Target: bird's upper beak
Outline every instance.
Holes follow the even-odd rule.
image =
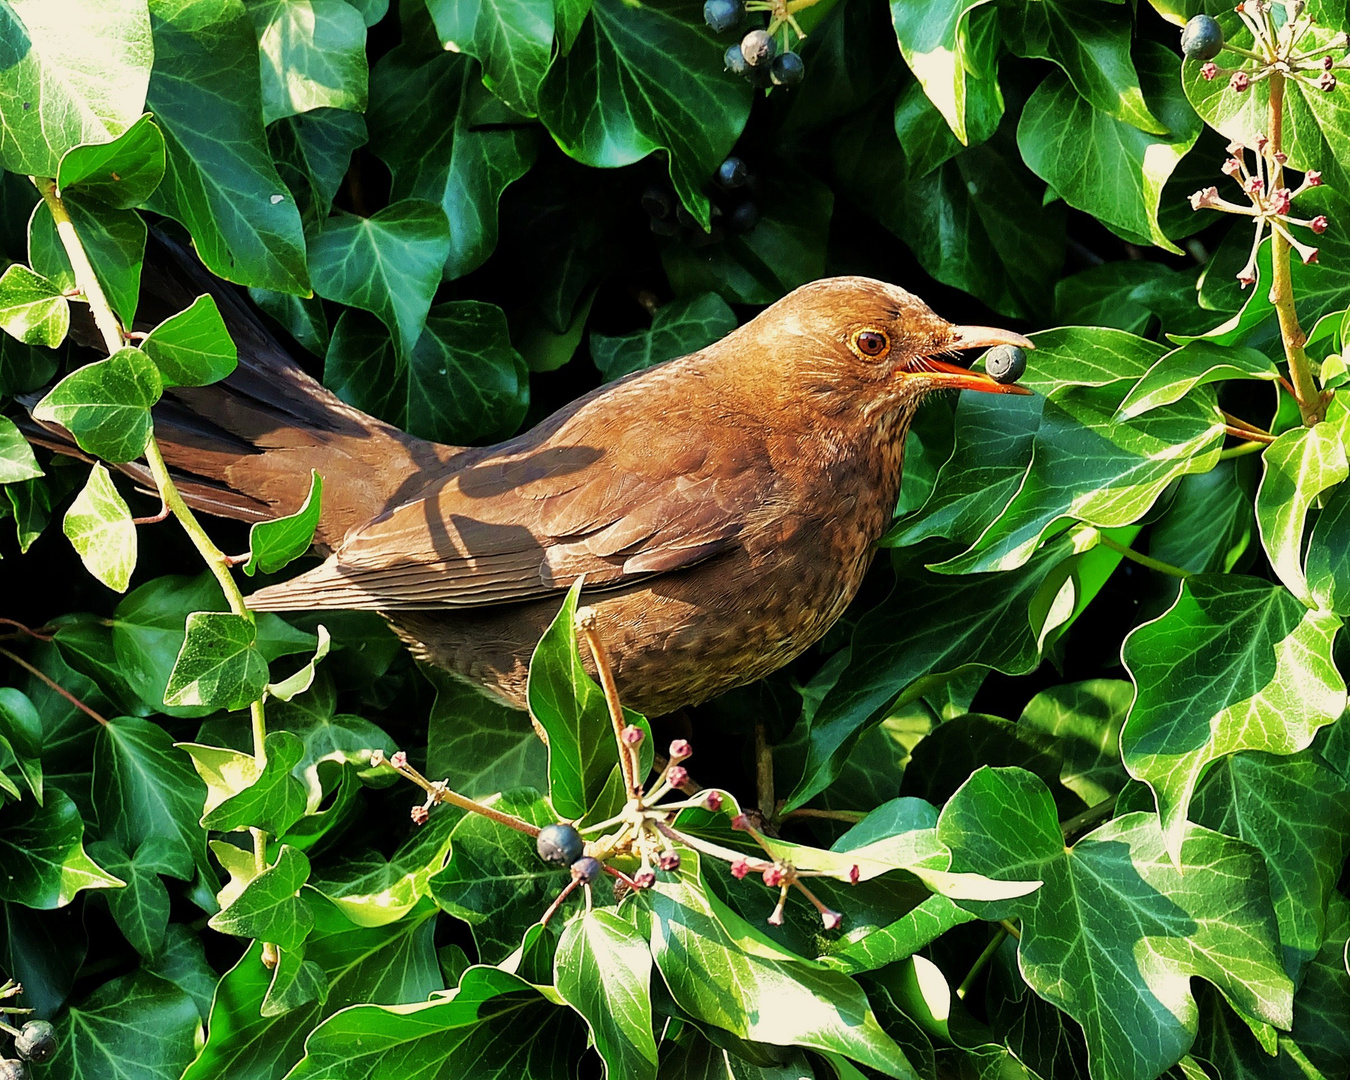
[[[1028,395],[1033,391],[1013,383],[999,383],[985,373],[975,371],[928,356],[922,360],[922,369],[929,380],[943,388],[962,389],[993,393]],[[954,326],[948,348],[954,350],[1010,345],[1033,351],[1035,344],[1024,336],[1007,330],[984,326]]]

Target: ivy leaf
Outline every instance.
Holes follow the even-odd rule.
[[[398,46],[380,59],[372,72],[370,121],[374,135],[371,148],[389,167],[393,177],[391,197],[427,200],[440,205],[449,222],[451,247],[442,275],[452,281],[481,265],[497,244],[497,204],[504,190],[531,169],[539,147],[538,129],[519,125],[489,126],[475,121],[485,94],[468,57],[447,53],[420,60],[408,46]],[[437,100],[436,110],[414,109],[409,116],[408,102]],[[480,11],[488,8],[494,0],[483,0]]]
[[[337,109],[324,108],[278,119],[267,128],[268,143],[279,174],[295,196],[307,236],[320,231],[350,165],[354,152],[367,142],[366,119],[360,114]]]
[[[1318,606],[1344,616],[1350,616],[1350,484],[1340,484],[1328,498],[1316,521],[1309,542],[1306,560],[1306,571],[1309,588]]]
[[[194,766],[208,788],[201,817],[202,828],[229,831],[258,827],[274,835],[282,835],[306,813],[307,797],[304,785],[292,772],[305,754],[303,742],[294,734],[285,730],[268,732],[264,744],[265,756],[262,762],[249,753],[195,743],[175,744],[190,755]]]
[[[60,424],[67,429],[82,450],[112,463],[134,460],[143,454],[152,432],[151,408],[162,395],[162,382],[154,363],[139,349],[123,347],[106,359],[82,367],[64,378],[32,409],[35,418]]]
[[[235,710],[244,708],[261,696],[268,680],[268,665],[256,645],[256,627],[250,618],[230,613],[194,612],[187,617],[184,641],[165,688],[164,703],[171,706],[202,706]]]
[[[118,592],[126,591],[137,560],[137,533],[129,509],[114,485],[106,468],[96,462],[86,483],[63,518],[63,531],[91,574],[106,586]]]
[[[1252,379],[1274,381],[1279,378],[1279,371],[1271,360],[1256,349],[1240,347],[1225,347],[1199,339],[1161,357],[1139,381],[1122,402],[1117,414],[1121,420],[1131,419],[1157,407],[1180,400],[1196,387],[1221,380]]]
[[[493,305],[472,301],[456,301],[436,305],[426,319],[426,328],[407,362],[400,358],[386,331],[360,312],[347,311],[338,319],[325,363],[325,383],[345,400],[421,437],[458,444],[506,437],[516,430],[527,409],[529,385],[523,361],[511,344],[505,314]]]
[[[974,62],[969,42],[968,29],[970,12],[989,0],[923,0],[917,3],[906,0],[891,0],[891,16],[902,55],[935,107],[939,110],[958,139],[964,144],[969,143],[966,115],[968,98],[973,91],[970,83],[995,72],[982,72]]]
[[[0,484],[13,484],[45,475],[37,463],[32,448],[12,420],[7,417],[0,416]]]
[[[428,0],[427,8],[434,22],[438,37],[447,51],[466,53],[482,62],[484,83],[514,111],[532,117],[537,110],[539,86],[550,63],[554,34],[555,5],[552,0],[474,0],[469,4],[456,0]]]
[[[77,235],[93,266],[94,274],[119,320],[126,326],[132,325],[137,307],[147,232],[143,219],[135,211],[111,209],[72,191],[63,200]],[[29,253],[33,267],[64,290],[75,290],[77,284],[67,253],[59,237],[49,208],[43,203],[35,207],[29,226]]]
[[[208,924],[215,930],[238,937],[252,938],[273,943],[283,950],[298,949],[314,925],[314,916],[307,902],[299,893],[309,875],[310,865],[305,855],[293,847],[282,844],[274,863],[251,881],[229,906],[212,916]]]
[[[1053,687],[1039,693],[1026,705],[1016,726],[1027,732],[1039,732],[1054,737],[1056,754],[1063,760],[1058,779],[1089,806],[1094,806],[1119,794],[1128,779],[1120,760],[1119,742],[1120,732],[1133,699],[1133,689],[1129,681],[1113,679],[1094,679]]]
[[[119,888],[126,883],[101,869],[89,856],[83,846],[84,825],[79,811],[68,795],[58,789],[49,790],[41,806],[25,802],[0,807],[0,858],[7,871],[0,878],[0,899],[43,910],[58,908],[69,904],[80,890]]]
[[[1180,250],[1165,234],[1158,218],[1164,185],[1195,142],[1202,126],[1177,84],[1178,58],[1168,49],[1153,43],[1142,43],[1136,62],[1146,101],[1170,134],[1156,136],[1098,110],[1080,96],[1066,75],[1053,71],[1028,99],[1016,134],[1026,164],[1070,204],[1092,215],[1128,239],[1138,239],[1179,254]]]
[[[428,722],[428,772],[435,777],[447,779],[451,788],[471,798],[479,799],[517,787],[547,787],[547,750],[521,713],[497,702],[440,669],[423,669],[437,691]]]
[[[652,956],[676,1004],[692,1017],[743,1038],[782,1046],[797,1046],[838,1053],[894,1077],[918,1076],[900,1048],[880,1027],[857,983],[840,973],[808,963],[778,947],[716,899],[700,878],[700,858],[694,850],[681,850],[681,871],[637,895],[639,924],[649,938]]]
[[[1233,570],[1249,546],[1254,530],[1253,502],[1250,495],[1238,481],[1236,462],[1222,460],[1215,469],[1203,474],[1193,474],[1182,478],[1167,512],[1150,528],[1149,555],[1194,573],[1228,572]]]
[[[242,4],[222,6],[213,0],[150,0],[155,21],[154,66],[147,101],[165,137],[167,158],[165,179],[148,202],[148,207],[182,223],[192,235],[196,251],[209,270],[228,281],[302,295],[310,291],[299,211],[272,163],[263,131],[258,49],[254,29]]]
[[[321,1005],[326,1001],[328,994],[327,976],[321,967],[313,961],[304,959],[303,951],[296,949],[280,950],[279,961],[272,974],[272,979],[259,1011],[261,1016],[268,1018],[279,1016],[311,1002],[317,1002]]]
[[[263,122],[268,125],[277,119],[325,107],[364,112],[367,98],[366,25],[360,13],[344,0],[254,0],[245,6],[257,34],[262,84]]]
[[[126,882],[125,888],[109,891],[106,898],[118,928],[141,956],[152,957],[159,953],[164,945],[170,910],[169,894],[160,878],[161,872],[185,880],[192,876],[192,860],[163,838],[152,836],[146,840],[133,856],[129,856],[115,841],[100,841],[90,846],[90,852],[111,872],[115,873]]]
[[[148,113],[143,115],[119,137],[111,142],[80,145],[72,148],[62,156],[56,177],[57,185],[64,197],[72,191],[115,209],[130,209],[144,203],[158,187],[163,178],[166,166],[166,153],[163,135]]]
[[[275,573],[309,550],[320,517],[323,486],[322,476],[311,468],[311,485],[303,503],[293,514],[252,525],[249,534],[249,558],[242,568],[249,577],[260,571],[265,574]]]
[[[317,665],[328,655],[331,639],[329,631],[320,623],[316,628],[318,641],[314,654],[308,662],[292,675],[280,681],[268,684],[266,688],[267,695],[280,701],[289,702],[310,689],[314,682],[317,672]]]
[[[527,690],[530,712],[547,733],[549,760],[549,797],[558,814],[565,819],[580,819],[601,808],[597,802],[612,786],[611,779],[619,770],[613,728],[602,691],[583,666],[575,622],[578,600],[583,582],[579,580],[569,589],[559,612],[536,647],[529,666]],[[641,775],[650,769],[651,738],[646,719],[625,707],[624,720],[642,728],[646,735],[639,750]]]
[[[43,768],[41,757],[43,737],[43,725],[42,720],[31,700],[19,690],[9,687],[0,687],[0,748],[7,746],[28,788],[40,807],[44,801]]]
[[[1132,19],[1127,11],[1056,0],[1045,0],[1005,12],[1003,23],[1011,51],[1020,56],[1053,61],[1062,69],[1079,95],[1097,111],[1150,134],[1167,134],[1169,127],[1149,110],[1130,53]]]
[[[442,266],[449,254],[450,238],[445,215],[438,206],[421,200],[405,199],[386,207],[367,219],[341,212],[324,223],[323,231],[311,240],[309,254],[315,290],[325,298],[369,311],[379,317],[393,335],[397,354],[406,361],[422,334],[433,296],[440,281]]]
[[[260,309],[274,320],[301,346],[316,356],[322,356],[328,347],[329,339],[329,329],[322,299],[316,295],[301,297],[265,289],[250,288],[249,296]]]
[[[142,347],[158,367],[164,386],[204,386],[224,379],[234,370],[237,363],[237,350],[213,297],[209,295],[201,295],[186,309],[168,318],[152,329],[142,343]]]
[[[77,0],[57,6],[43,0],[11,0],[0,13],[0,45],[6,55],[0,73],[0,165],[15,174],[55,177],[62,156],[70,149],[85,143],[106,143],[120,136],[142,113],[155,50],[152,41],[150,20],[143,0]]]
[[[429,878],[430,893],[442,909],[470,924],[483,962],[501,962],[519,946],[522,933],[539,919],[570,878],[538,857],[533,838],[476,814],[465,814],[451,832],[451,856],[447,865]],[[540,826],[554,823],[558,817],[534,790],[522,789],[490,801],[495,808]]]
[[[1017,962],[1025,980],[1036,992],[1081,1024],[1087,1039],[1090,1075],[1095,1079],[1150,1080],[1175,1063],[1191,1048],[1197,1030],[1197,1010],[1189,982],[1197,975],[1214,984],[1236,1010],[1256,1021],[1289,1027],[1294,990],[1279,958],[1277,929],[1261,858],[1248,844],[1190,824],[1184,827],[1179,861],[1170,860],[1157,819],[1146,813],[1129,813],[1102,826],[1066,849],[1051,795],[1040,780],[1023,770],[981,768],[941,811],[938,837],[953,850],[953,869],[999,877],[1039,877],[1044,887],[1022,898],[988,904],[962,903],[987,918],[1020,916],[1023,922]]]
[[[609,168],[632,164],[659,150],[668,152],[670,177],[681,202],[704,228],[709,224],[709,205],[701,186],[730,151],[748,119],[752,90],[745,81],[725,72],[717,59],[722,48],[702,21],[696,5],[680,0],[661,0],[635,7],[618,0],[596,0],[570,51],[551,65],[540,90],[539,117],[564,151],[586,165]]]
[[[737,326],[736,316],[726,302],[715,293],[704,293],[685,299],[678,299],[654,312],[651,328],[623,336],[607,336],[592,332],[590,339],[590,349],[596,365],[607,382],[670,359],[692,353],[720,339]]]
[[[69,328],[69,302],[54,282],[21,264],[13,263],[0,276],[0,328],[24,344],[55,347],[64,340]]]
[[[626,921],[606,910],[593,910],[571,920],[565,927],[555,955],[554,979],[560,995],[585,1018],[609,1077],[655,1080],[657,1073],[657,1048],[653,1037],[650,985],[652,956],[645,939]]]
[[[142,969],[102,984],[57,1021],[56,1037],[61,1051],[46,1068],[47,1075],[65,1080],[79,1080],[99,1076],[124,1076],[147,1080],[176,1080],[193,1055],[193,1041],[201,1025],[195,1002],[183,989]]]
[[[1339,717],[1346,705],[1345,684],[1332,662],[1331,647],[1341,621],[1329,613],[1308,610],[1282,586],[1237,575],[1197,575],[1184,580],[1176,602],[1163,615],[1133,630],[1123,644],[1122,659],[1136,686],[1136,697],[1121,736],[1122,756],[1131,775],[1149,784],[1155,795],[1169,855],[1176,861],[1184,838],[1189,802],[1207,764],[1242,749],[1289,755],[1308,747],[1318,729]]]
[[[1316,604],[1302,567],[1303,539],[1306,515],[1319,494],[1345,480],[1350,474],[1350,466],[1342,439],[1332,423],[1320,423],[1311,428],[1299,426],[1284,433],[1263,450],[1264,473],[1255,500],[1256,518],[1263,546],[1278,577],[1292,593],[1309,606]]]
[[[93,796],[102,835],[115,840],[125,851],[136,851],[155,840],[152,850],[164,850],[174,866],[186,857],[204,874],[214,874],[206,852],[205,836],[197,825],[205,792],[187,757],[173,745],[172,738],[157,724],[131,717],[116,717],[98,731],[93,753]]]

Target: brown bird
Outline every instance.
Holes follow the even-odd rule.
[[[844,276],[803,286],[715,344],[594,390],[516,438],[484,449],[447,446],[411,437],[341,402],[297,367],[235,297],[216,290],[242,357],[239,369],[223,385],[174,391],[156,410],[156,434],[189,502],[209,512],[255,521],[297,509],[315,468],[326,480],[317,547],[329,556],[322,565],[250,596],[255,610],[373,609],[385,615],[413,653],[524,709],[528,660],[570,585],[584,574],[584,600],[595,612],[625,704],[657,716],[759,678],[786,664],[821,637],[853,599],[898,499],[905,436],[920,400],[936,389],[1029,393],[941,359],[957,350],[1002,344],[1034,346],[1006,329],[950,325],[913,294],[877,280]],[[184,306],[192,294],[167,278],[159,290]]]

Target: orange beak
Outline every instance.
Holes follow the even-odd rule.
[[[1001,383],[982,372],[977,372],[928,356],[915,365],[941,388],[964,389],[981,392],[1024,395],[1032,394],[1031,390],[1013,383]],[[949,349],[987,348],[999,345],[1010,345],[1033,351],[1035,344],[1024,336],[1003,329],[981,326],[953,326]]]

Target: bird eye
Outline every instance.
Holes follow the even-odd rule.
[[[863,330],[856,333],[853,338],[853,344],[856,351],[861,355],[868,358],[877,358],[883,356],[889,349],[890,343],[886,333],[876,330]]]

